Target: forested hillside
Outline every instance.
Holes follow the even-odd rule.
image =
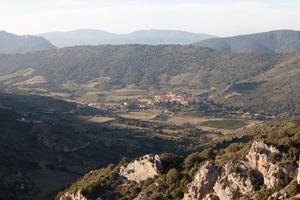
[[[257,111],[267,111],[275,114],[279,113],[296,114],[300,112],[299,81],[298,82],[300,59],[299,54],[237,54],[221,53],[211,49],[193,46],[165,45],[156,46],[140,45],[135,45],[109,46],[87,46],[59,49],[20,55],[0,55],[0,82],[6,88],[21,85],[30,85],[29,90],[36,88],[42,88],[51,91],[68,91],[70,84],[77,87],[86,84],[95,83],[97,91],[122,88],[129,85],[148,90],[164,88],[196,88],[208,91],[210,99],[232,105],[251,109]]]

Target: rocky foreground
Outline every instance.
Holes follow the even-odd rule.
[[[124,159],[117,164],[113,164],[101,169],[91,171],[69,187],[57,195],[56,200],[174,200],[279,200],[293,200],[300,199],[300,169],[299,165],[300,145],[300,119],[283,121],[275,121],[242,130],[238,132],[216,138],[206,145],[185,156],[172,153],[148,154],[133,160]]]
[[[262,142],[254,142],[245,158],[237,162],[231,162],[227,163],[223,166],[218,166],[212,161],[208,161],[203,163],[195,174],[193,180],[186,187],[186,193],[184,193],[183,200],[215,200],[252,199],[258,199],[255,195],[260,188],[264,187],[275,191],[279,181],[286,178],[297,180],[296,184],[300,184],[300,168],[295,170],[295,166],[288,163],[279,162],[286,159],[286,155],[273,146],[270,146]],[[163,169],[162,163],[158,155],[148,154],[120,167],[118,174],[119,187],[124,187],[134,182],[138,184],[149,179],[157,179]],[[76,189],[73,192],[67,191],[58,199],[63,200],[85,200],[94,199],[84,196],[84,192]],[[288,186],[268,196],[268,200],[283,199],[288,199],[289,194],[287,190]],[[139,200],[146,199],[145,195],[145,191],[139,191],[137,196],[132,199]],[[300,194],[290,197],[290,199],[299,199]],[[298,173],[294,178],[292,176],[296,170]],[[290,184],[295,184],[293,180]]]

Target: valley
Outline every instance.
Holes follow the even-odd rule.
[[[159,200],[164,199],[189,199],[189,195],[199,195],[191,185],[196,184],[193,180],[197,170],[212,167],[215,174],[225,174],[225,181],[231,181],[230,176],[243,176],[249,182],[250,173],[264,173],[264,179],[268,180],[269,176],[280,183],[269,188],[260,182],[249,187],[249,192],[258,195],[257,199],[265,199],[275,192],[284,192],[292,197],[299,188],[294,185],[299,151],[299,121],[296,117],[300,114],[299,71],[300,58],[299,53],[278,54],[256,53],[239,53],[223,52],[195,45],[101,45],[99,46],[80,46],[11,55],[0,54],[0,191],[0,199],[26,200],[75,199],[74,195],[79,195],[81,200],[101,198],[106,199],[117,198],[127,200],[135,198]],[[276,155],[267,155],[267,166],[285,169],[286,164],[291,167],[287,179],[271,174],[265,173],[263,169],[257,167],[245,157],[255,146],[256,142],[268,152],[277,147],[288,163],[278,161]],[[220,179],[215,178],[207,195],[217,195],[221,200],[225,199],[222,188],[227,186],[238,195],[247,199],[247,195],[240,183],[231,188]],[[144,163],[154,176],[148,179],[144,172],[139,173],[140,160],[151,160]],[[152,165],[161,160],[162,167]],[[265,158],[258,150],[257,156]],[[283,187],[287,187],[290,191],[282,191]],[[230,162],[240,163],[238,167]],[[231,172],[231,167],[235,170],[245,170]]]
[[[220,128],[207,126],[201,124],[217,118],[203,118],[178,112],[174,113],[166,112],[163,108],[133,109],[126,108],[126,111],[103,109],[87,105],[78,104],[45,96],[31,95],[21,95],[1,93],[0,103],[1,115],[1,147],[0,151],[1,157],[1,179],[5,184],[9,179],[9,184],[0,186],[2,190],[10,193],[14,191],[12,198],[20,196],[24,199],[51,199],[55,193],[65,186],[74,181],[89,170],[105,166],[118,161],[124,156],[131,158],[152,152],[172,152],[184,155],[204,147],[211,139],[232,131],[229,127]],[[17,191],[20,181],[27,188],[23,191]],[[246,122],[243,126],[254,121],[248,120],[242,120]]]
[[[2,166],[1,173],[2,181],[10,180],[9,185],[0,186],[2,190],[7,192],[16,191],[16,195],[12,197],[22,196],[22,199],[50,199],[59,191],[90,170],[106,166],[111,163],[115,163],[121,160],[123,156],[132,158],[153,152],[157,153],[170,152],[180,155],[185,155],[205,148],[211,140],[263,122],[264,118],[259,118],[254,113],[247,115],[243,112],[228,108],[203,100],[200,96],[183,93],[162,93],[158,91],[153,91],[153,96],[142,90],[118,90],[105,92],[105,99],[102,92],[101,97],[94,100],[93,96],[85,95],[72,98],[66,93],[43,93],[29,92],[21,89],[12,93],[0,93],[0,107],[2,115],[1,128],[2,133],[0,154],[4,160],[0,161]],[[17,191],[19,182],[28,187],[28,191]]]
[[[241,0],[77,0],[13,0],[0,3],[0,200],[300,200],[300,1]]]
[[[299,83],[298,78],[299,74],[298,65],[300,60],[298,53],[284,54],[245,54],[223,53],[207,48],[189,45],[182,46],[178,45],[160,45],[156,46],[144,45],[102,45],[104,46],[74,47],[17,55],[0,55],[0,86],[6,91],[22,91],[33,94],[57,96],[83,103],[113,102],[125,99],[134,99],[149,96],[161,95],[171,92],[176,94],[184,91],[188,94],[205,96],[206,100],[221,104],[227,107],[233,107],[257,113],[266,113],[270,115],[282,115],[287,116],[299,114]],[[293,100],[287,97],[293,95]]]
[[[10,195],[14,199],[53,199],[59,191],[92,169],[104,167],[111,163],[117,163],[124,157],[131,159],[149,153],[158,153],[168,152],[180,155],[186,156],[195,151],[203,151],[213,140],[262,123],[274,119],[274,115],[236,107],[228,106],[212,96],[220,89],[205,86],[198,82],[185,82],[194,76],[180,70],[196,70],[201,69],[201,64],[193,69],[191,62],[189,69],[181,68],[180,64],[185,64],[185,58],[177,64],[178,68],[171,74],[162,74],[158,85],[152,79],[154,74],[143,75],[141,80],[140,74],[146,73],[147,69],[129,68],[122,69],[123,63],[116,64],[114,67],[121,68],[128,77],[117,74],[118,70],[109,73],[110,68],[103,68],[101,73],[97,75],[99,66],[106,63],[106,58],[91,65],[87,64],[99,55],[115,51],[109,46],[85,48],[79,48],[79,55],[85,51],[102,51],[87,59],[74,57],[77,61],[63,57],[66,53],[73,57],[74,53],[72,48],[61,49],[13,56],[5,55],[0,56],[0,86],[2,91],[0,100],[1,110],[3,117],[1,128],[2,135],[0,152],[3,159],[1,163],[1,179],[4,185],[0,185],[1,190],[5,191],[3,197]],[[165,46],[162,53],[175,50],[194,51],[201,56],[206,53],[219,54],[212,50],[200,48],[175,46]],[[136,52],[135,48],[142,49],[155,53],[156,46],[119,46],[116,50],[124,48]],[[76,70],[83,70],[81,76],[77,76]],[[167,60],[166,65],[171,64],[171,60]],[[27,189],[19,190],[20,185]],[[161,62],[153,65],[161,66]],[[140,57],[146,57],[148,52]],[[93,75],[90,70],[96,70]],[[78,64],[79,69],[73,68]],[[70,68],[67,67],[70,60]],[[88,52],[89,56],[94,53]],[[166,70],[172,69],[168,66]]]

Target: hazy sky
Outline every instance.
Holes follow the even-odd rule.
[[[99,29],[111,32],[121,33],[125,33],[141,29],[173,29],[224,36],[265,31],[277,29],[289,29],[300,30],[300,0],[191,0],[88,0],[0,0],[0,29],[19,34],[30,34],[53,31],[63,31],[82,28],[86,28]]]

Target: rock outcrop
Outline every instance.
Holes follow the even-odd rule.
[[[202,199],[204,200],[215,200],[219,198],[214,194],[210,193],[211,194],[207,194],[205,198]]]
[[[199,168],[194,177],[192,182],[187,185],[187,190],[182,200],[214,200],[253,199],[257,198],[255,192],[261,189],[263,185],[270,189],[274,189],[291,174],[295,174],[296,170],[295,166],[289,162],[279,162],[287,156],[274,147],[261,142],[254,142],[244,160],[226,163],[222,166],[217,166],[213,161],[208,161]],[[139,183],[150,178],[154,179],[152,186],[159,187],[159,179],[155,179],[160,172],[162,168],[162,164],[158,155],[148,154],[120,167],[119,174],[116,178],[120,187],[126,186],[131,181]],[[72,189],[73,193],[66,192],[59,200],[88,200],[81,194],[80,189]],[[282,199],[283,200],[289,197],[288,187],[283,187],[280,191],[276,190],[272,195],[268,196],[268,200]],[[149,195],[154,187],[148,187],[139,192],[133,200],[140,200],[149,199]],[[299,165],[297,181],[300,185],[300,167]]]
[[[212,163],[211,162],[207,162],[201,167],[200,168],[196,174],[193,181],[187,186],[188,188],[188,192],[184,194],[184,196],[183,200],[194,200],[203,199],[207,195],[213,191],[213,188],[217,179],[218,174],[218,170],[216,166]],[[209,198],[208,196],[207,199]]]
[[[285,158],[285,155],[281,153],[278,149],[272,146],[268,146],[268,145],[262,142],[254,142],[249,152],[246,157],[251,168],[257,169],[257,170],[261,172],[264,178],[264,184],[270,189],[274,188],[278,177],[278,174],[287,174],[288,169],[283,168],[278,166],[276,163],[276,159],[280,160]]]
[[[158,155],[150,154],[149,154],[142,157],[141,157],[125,166],[121,167],[119,174],[122,177],[128,179],[126,180],[134,181],[138,183],[145,180],[149,178],[153,178],[159,174],[159,172],[162,168],[162,164]]]
[[[247,163],[241,162],[239,163],[230,163],[225,165],[222,169],[220,174],[220,178],[217,181],[214,187],[214,190],[216,194],[219,198],[221,200],[229,200],[234,199],[236,198],[238,194],[251,195],[254,191],[254,187],[247,173],[251,170]]]
[[[87,200],[87,198],[82,195],[80,191],[77,191],[77,193],[71,193],[67,192],[58,199],[60,200]]]
[[[273,194],[267,199],[270,200],[286,200],[287,198],[287,194],[283,192],[277,192]]]
[[[208,162],[201,167],[196,174],[193,181],[188,186],[188,191],[184,196],[183,200],[213,199],[215,195],[221,200],[230,200],[239,198],[241,196],[245,196],[249,198],[254,195],[256,190],[260,188],[264,184],[270,189],[274,188],[280,177],[288,176],[289,172],[294,168],[291,166],[278,164],[280,160],[285,158],[287,156],[276,148],[268,145],[262,142],[254,142],[244,161],[225,164],[219,171],[216,166]],[[284,198],[284,194],[278,193],[269,198]],[[298,178],[300,180],[300,168]]]

